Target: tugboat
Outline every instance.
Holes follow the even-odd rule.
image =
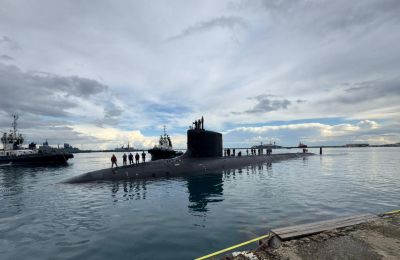
[[[3,148],[0,152],[0,165],[9,164],[9,165],[20,164],[44,164],[65,163],[68,159],[73,158],[73,154],[71,153],[60,152],[58,149],[52,148],[46,145],[36,150],[36,144],[32,143],[30,144],[28,149],[21,148],[24,141],[23,135],[17,132],[17,124],[18,116],[14,115],[13,118],[12,130],[8,133],[3,133],[1,140]]]
[[[161,136],[160,135],[159,144],[154,146],[152,149],[148,150],[148,153],[150,153],[152,157],[151,160],[153,161],[163,159],[168,159],[176,157],[183,154],[183,152],[180,152],[173,150],[172,143],[170,137],[166,133],[166,128],[164,125],[164,134],[165,135]]]
[[[298,148],[306,148],[309,147],[305,144],[301,142],[299,142]]]

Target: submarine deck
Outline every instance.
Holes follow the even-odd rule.
[[[242,156],[234,157],[202,158],[191,158],[184,155],[171,159],[167,159],[149,162],[136,165],[131,165],[114,168],[108,168],[90,172],[70,178],[63,183],[78,183],[95,181],[110,180],[139,179],[165,177],[176,177],[203,174],[221,170],[234,169],[240,167],[263,163],[268,163],[277,162],[290,159],[302,158],[315,154],[309,153],[283,153],[285,154],[262,155]]]

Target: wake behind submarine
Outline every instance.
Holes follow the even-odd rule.
[[[115,168],[108,168],[94,171],[73,177],[64,181],[64,183],[78,183],[107,180],[147,179],[151,178],[170,177],[176,177],[196,175],[237,168],[264,163],[278,162],[278,161],[314,155],[311,153],[287,153],[281,154],[237,156],[222,157],[223,145],[222,134],[214,131],[205,130],[203,126],[203,120],[196,121],[195,128],[191,127],[187,132],[187,151],[181,156],[171,159],[166,159],[148,162],[137,165],[132,165],[122,166]]]

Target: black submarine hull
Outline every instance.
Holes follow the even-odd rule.
[[[67,183],[76,183],[109,180],[143,179],[150,178],[178,177],[203,174],[254,165],[304,157],[311,155],[311,153],[292,153],[268,155],[260,155],[229,157],[222,157],[223,145],[221,133],[210,131],[198,127],[187,131],[187,151],[184,155],[170,159],[159,160],[132,166],[126,166],[115,168],[109,168],[96,171],[90,172],[77,176],[65,181]]]
[[[169,177],[178,177],[204,174],[213,172],[239,168],[252,165],[277,162],[290,159],[303,158],[312,155],[312,153],[284,153],[286,154],[263,155],[259,155],[235,157],[220,157],[216,158],[210,157],[195,158],[185,155],[171,159],[159,160],[132,166],[126,166],[115,168],[110,168],[89,172],[66,180],[65,183],[80,183],[98,181],[107,181],[137,179],[143,179]]]

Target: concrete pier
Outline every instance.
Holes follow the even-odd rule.
[[[400,259],[400,212],[378,216],[376,215],[367,214],[303,225],[292,227],[273,229],[270,238],[260,241],[258,249],[249,251],[235,252],[226,257],[219,256],[226,260],[245,260],[249,259],[266,260],[294,259],[298,260],[305,259],[352,259],[356,260],[373,259]]]

